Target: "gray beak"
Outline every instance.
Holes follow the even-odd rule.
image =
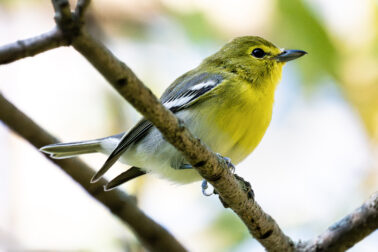
[[[307,54],[307,52],[300,50],[285,50],[285,51],[278,55],[273,58],[280,62],[285,62],[293,60],[298,58],[306,54]]]

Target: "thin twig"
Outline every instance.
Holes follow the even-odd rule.
[[[85,13],[88,8],[91,1],[89,0],[78,0],[75,10],[75,16],[80,19],[81,23],[83,23],[85,15]]]
[[[350,248],[355,244],[373,232],[378,229],[378,192],[376,192],[361,206],[345,217],[330,227],[329,227],[327,231],[317,237],[315,240],[298,244],[297,247],[299,251],[333,251],[338,252],[344,251]]]
[[[86,191],[109,209],[114,214],[120,218],[124,223],[128,224],[140,240],[144,246],[151,251],[186,251],[184,247],[165,229],[143,213],[135,204],[135,200],[120,190],[116,189],[109,192],[104,192],[103,187],[107,182],[104,178],[97,184],[92,184],[89,182],[94,173],[92,169],[76,158],[60,160],[52,159],[47,155],[44,156],[53,162],[76,181]],[[0,93],[0,120],[4,122],[11,129],[21,136],[38,149],[43,146],[58,142],[58,140],[45,131],[12,104]]]
[[[70,44],[68,42],[65,38],[59,28],[55,28],[50,31],[42,34],[38,36],[23,40],[19,40],[16,42],[5,45],[0,47],[0,65],[9,63],[26,57],[33,56],[42,52],[62,46],[66,46]]]

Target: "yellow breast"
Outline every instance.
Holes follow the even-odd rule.
[[[271,120],[274,95],[274,90],[268,90],[260,88],[253,88],[249,82],[240,81],[237,83],[217,88],[212,92],[211,97],[207,97],[204,102],[199,103],[197,108],[201,111],[196,118],[197,124],[201,121],[202,127],[193,127],[194,133],[213,151],[230,158],[234,164],[237,164],[252,152],[261,140]],[[202,130],[207,127],[206,131]]]

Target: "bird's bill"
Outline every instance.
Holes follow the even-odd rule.
[[[293,60],[298,58],[306,54],[307,54],[307,52],[300,50],[285,50],[280,54],[274,57],[278,62],[285,62]]]

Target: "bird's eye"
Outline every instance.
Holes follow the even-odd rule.
[[[257,58],[263,58],[266,54],[261,48],[257,48],[252,51],[252,55]]]

